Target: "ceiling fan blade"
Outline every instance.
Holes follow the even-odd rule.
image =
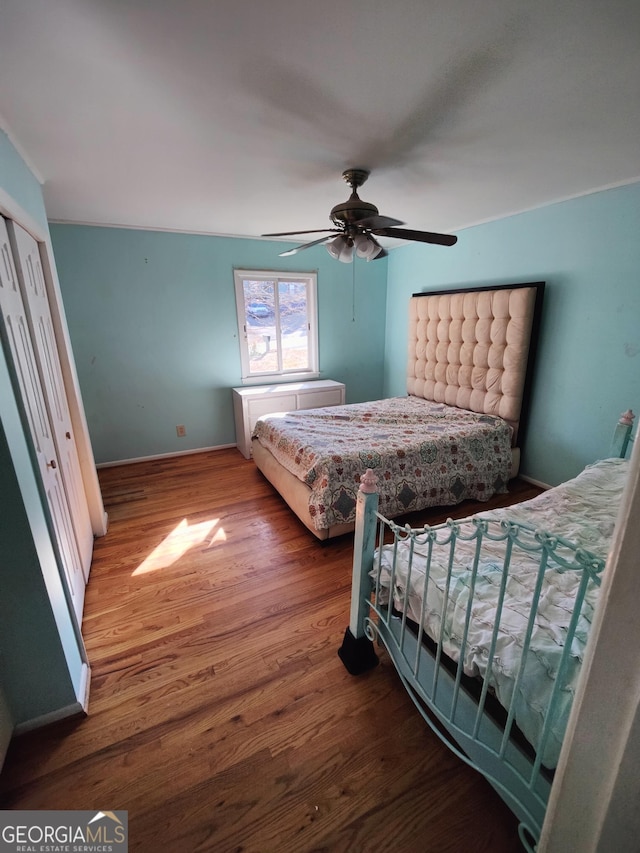
[[[363,227],[367,229],[373,229],[390,227],[405,224],[401,221],[393,218],[380,215],[375,215],[359,220],[355,223],[360,227]]]
[[[378,229],[373,229],[372,233],[378,236],[394,237],[400,239],[422,242],[447,246],[452,246],[458,241],[456,236],[416,230],[396,228],[380,228]]]
[[[290,256],[296,254],[300,251],[328,241],[331,237],[331,235],[328,235],[313,241],[300,245],[288,250],[278,254],[281,257]]]
[[[280,232],[263,234],[260,236],[265,237],[292,236],[302,234],[314,233],[329,232],[335,232],[342,233],[342,229],[332,228],[324,228],[320,229],[316,229],[306,230],[287,232]]]

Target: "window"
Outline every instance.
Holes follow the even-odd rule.
[[[316,292],[317,278],[316,273],[278,273],[258,271],[236,270],[234,274],[240,339],[243,380],[285,376],[295,378],[315,376],[318,372]]]

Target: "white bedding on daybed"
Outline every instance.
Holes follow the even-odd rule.
[[[480,513],[475,517],[513,520],[563,537],[606,560],[628,468],[628,460],[606,459],[587,467],[578,477],[520,505]],[[536,621],[515,708],[515,721],[529,742],[536,748],[560,659],[581,572],[573,570],[562,572],[547,568]],[[518,562],[511,564],[499,635],[490,681],[491,688],[504,708],[510,707],[522,652],[522,644],[538,570],[538,554],[530,557],[519,551]],[[505,544],[484,539],[476,582],[473,607],[464,660],[464,674],[485,678],[501,575]],[[600,586],[590,581],[571,651],[567,689],[563,691],[550,737],[542,753],[542,763],[551,768],[556,765]],[[441,650],[454,660],[459,660],[467,606],[475,543],[457,540]],[[443,547],[440,558],[435,545],[428,585],[427,604],[423,624],[428,635],[437,640],[440,635],[440,619],[447,573],[448,550]],[[415,544],[407,615],[419,624],[422,594],[424,586],[426,545]],[[410,547],[404,542],[397,549],[394,604],[402,610]],[[384,546],[381,561],[381,603],[387,601],[392,558],[391,546]]]

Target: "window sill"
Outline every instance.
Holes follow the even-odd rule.
[[[321,374],[316,372],[310,373],[292,373],[284,375],[275,375],[261,376],[243,377],[240,383],[244,386],[272,385],[296,382],[302,382],[316,380],[321,378]]]

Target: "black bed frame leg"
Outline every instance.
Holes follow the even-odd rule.
[[[352,675],[356,676],[364,673],[372,669],[378,665],[379,661],[374,649],[373,643],[365,636],[357,638],[352,634],[350,628],[347,628],[344,637],[342,645],[338,651],[338,654],[348,672]]]

